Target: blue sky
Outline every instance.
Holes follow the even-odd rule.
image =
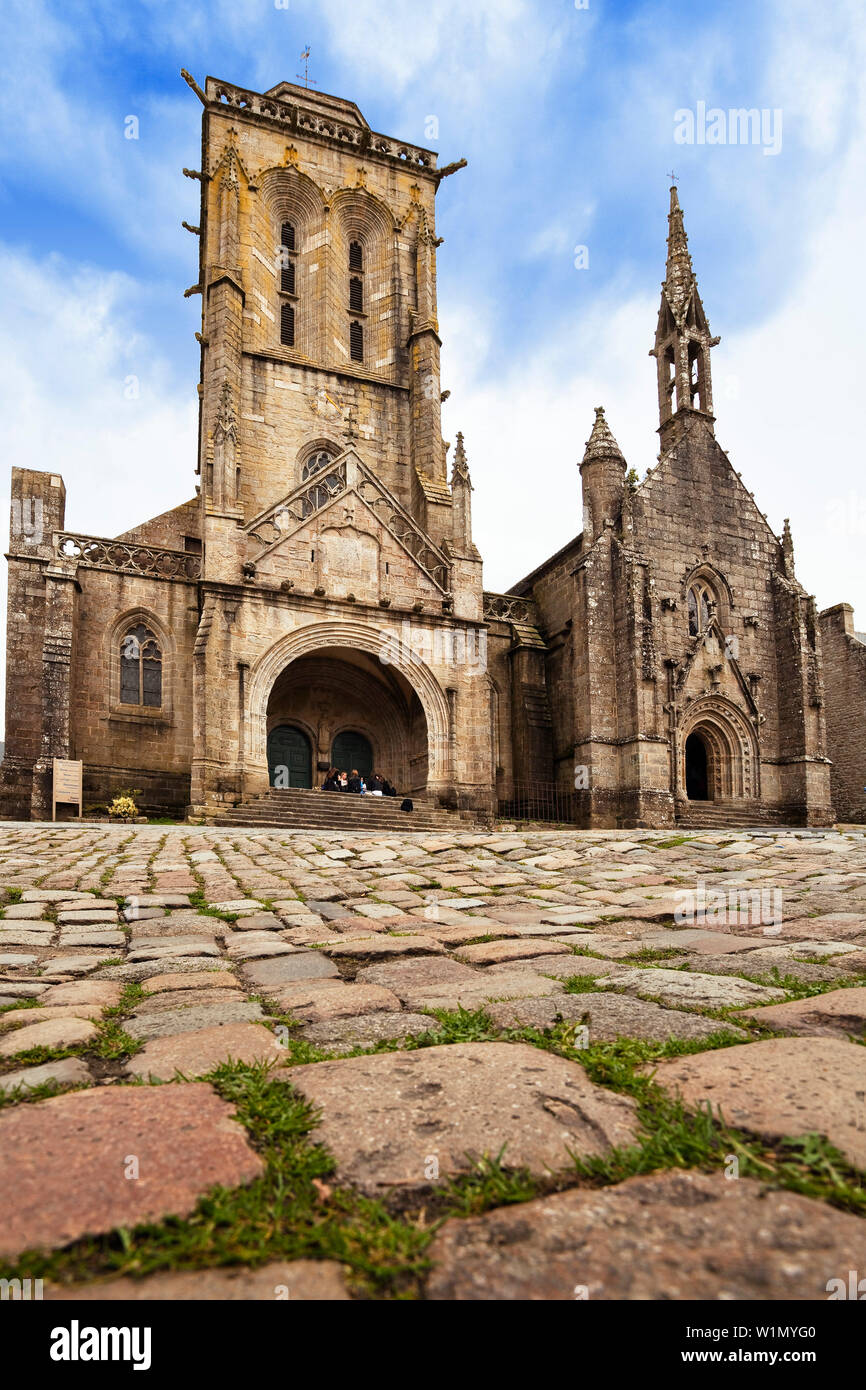
[[[858,0],[592,0],[581,9],[571,0],[375,0],[224,0],[107,4],[5,0],[0,27],[6,69],[0,100],[0,387],[7,442],[0,491],[7,496],[11,464],[61,471],[67,483],[69,527],[110,535],[193,495],[200,300],[181,296],[197,275],[196,242],[179,224],[198,221],[198,186],[180,173],[199,164],[200,105],[178,76],[180,67],[262,90],[297,76],[305,44],[319,88],[355,99],[374,129],[438,149],[442,163],[466,156],[469,167],[443,183],[438,199],[439,277],[446,439],[463,428],[475,487],[474,518],[488,588],[504,589],[580,530],[579,458],[600,402],[629,461],[642,475],[657,453],[654,365],[649,358],[663,270],[669,171],[675,168],[705,309],[722,342],[713,355],[717,432],[777,533],[790,516],[800,577],[823,607],[846,598],[866,629],[863,360],[866,23]],[[781,111],[781,149],[769,155],[758,145],[676,144],[675,113],[698,105]],[[123,138],[128,115],[139,120],[139,140]],[[576,246],[588,247],[588,268],[575,268]],[[139,396],[128,400],[128,377],[139,380]]]

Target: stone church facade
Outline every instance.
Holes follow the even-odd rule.
[[[636,484],[599,407],[582,463],[583,533],[505,594],[486,593],[472,532],[471,481],[461,435],[452,448],[442,440],[434,198],[442,180],[464,162],[439,169],[436,154],[374,133],[354,103],[285,83],[262,95],[208,78],[203,91],[185,74],[203,105],[202,168],[186,172],[201,184],[199,280],[188,292],[202,297],[199,454],[196,497],[112,540],[65,529],[65,487],[59,474],[12,469],[6,728],[0,807],[6,817],[50,817],[52,758],[83,760],[86,804],[103,803],[124,786],[140,789],[142,806],[216,819],[276,785],[317,786],[330,763],[379,769],[413,797],[478,813],[525,805],[554,788],[577,824],[670,826],[701,809],[730,817],[819,825],[832,820],[820,633],[814,601],[796,580],[790,534],[777,538],[714,436],[710,332],[693,271],[675,189],[671,195],[667,268],[654,347],[659,389],[661,454],[643,482]]]

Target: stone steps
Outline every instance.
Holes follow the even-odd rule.
[[[376,831],[459,830],[475,824],[473,815],[433,806],[428,801],[413,799],[415,808],[411,814],[400,810],[401,798],[384,798],[294,789],[272,789],[269,793],[237,807],[232,807],[208,819],[211,824],[252,828],[315,829],[355,832]]]
[[[679,811],[676,818],[677,828],[696,829],[739,829],[776,824],[778,820],[772,811],[759,801],[730,800],[688,803],[687,808]]]

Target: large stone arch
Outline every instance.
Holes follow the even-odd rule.
[[[681,795],[685,796],[685,748],[688,737],[694,733],[702,737],[708,751],[708,778],[712,779],[712,800],[760,799],[760,759],[757,737],[753,726],[740,709],[731,701],[719,694],[700,697],[689,704],[680,723],[678,743],[678,786]]]
[[[398,640],[389,640],[390,633],[358,622],[332,620],[307,625],[282,636],[257,661],[250,672],[245,720],[245,742],[249,771],[267,773],[267,712],[270,693],[280,673],[297,658],[333,649],[358,650],[380,659],[386,651],[388,663],[411,685],[420,702],[427,724],[428,756],[427,786],[430,792],[442,790],[452,782],[449,706],[446,695],[432,671],[414,652]]]

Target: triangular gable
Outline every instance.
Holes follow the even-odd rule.
[[[294,491],[246,524],[245,530],[261,548],[249,556],[258,567],[272,551],[282,547],[301,531],[310,535],[310,524],[321,529],[321,518],[332,509],[334,503],[353,495],[443,595],[450,589],[450,567],[446,555],[426,534],[414,519],[363,462],[353,448],[349,448],[328,467],[304,482]]]
[[[689,655],[680,670],[678,684],[680,691],[694,698],[711,692],[725,695],[735,703],[742,702],[750,715],[757,716],[758,710],[748,681],[743,673],[736,655],[736,645],[722,630],[717,618],[713,617],[698,638],[694,649]]]

